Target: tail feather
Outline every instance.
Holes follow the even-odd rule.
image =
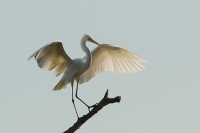
[[[60,82],[52,89],[55,91],[56,91],[66,88],[67,84],[64,82]]]
[[[72,78],[68,77],[68,75],[66,71],[63,75],[63,76],[56,86],[52,89],[55,91],[56,91],[66,88],[67,84],[71,83],[71,79]]]

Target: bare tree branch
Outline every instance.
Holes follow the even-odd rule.
[[[91,110],[88,114],[84,115],[78,119],[76,123],[74,125],[64,132],[65,133],[73,133],[78,129],[89,119],[99,111],[105,106],[112,103],[119,102],[120,102],[121,98],[122,97],[118,96],[114,98],[108,98],[108,90],[107,90],[102,100]]]

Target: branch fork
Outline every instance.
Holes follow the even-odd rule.
[[[107,90],[103,98],[100,102],[95,105],[94,106],[93,108],[88,114],[84,115],[78,119],[76,123],[74,125],[64,132],[65,133],[73,133],[78,129],[89,119],[93,116],[104,107],[109,104],[116,103],[116,102],[120,102],[121,98],[120,96],[116,96],[115,98],[109,98],[108,95],[108,90]]]

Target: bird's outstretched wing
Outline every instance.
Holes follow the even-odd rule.
[[[57,41],[50,43],[46,45],[37,51],[32,55],[30,56],[28,60],[34,56],[37,62],[39,67],[43,69],[51,71],[52,70],[54,70],[54,74],[57,76],[64,72],[67,68],[72,62],[72,60],[65,52],[62,45],[62,42],[58,41]]]
[[[110,71],[120,73],[131,73],[135,72],[142,71],[142,68],[146,68],[139,62],[146,62],[144,59],[137,55],[129,51],[113,45],[107,44],[101,44],[101,46],[100,47],[96,47],[91,53],[92,57],[92,61],[90,66],[88,70],[83,73],[80,77],[79,83],[81,84],[87,82],[95,76],[101,72]]]

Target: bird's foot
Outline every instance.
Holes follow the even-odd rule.
[[[90,113],[90,108],[95,108],[97,105],[97,103],[91,106],[88,106],[88,110]]]
[[[98,103],[95,104],[89,107],[91,108],[95,108],[96,107]]]

